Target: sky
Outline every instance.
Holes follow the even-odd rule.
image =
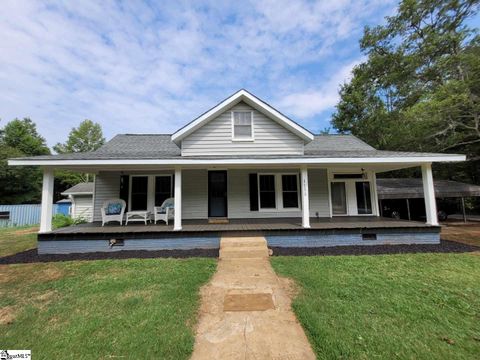
[[[1,0],[0,20],[0,126],[15,118],[31,117],[50,146],[65,141],[70,130],[86,118],[101,124],[107,140],[119,133],[171,133],[241,88],[247,89],[311,131],[318,132],[329,126],[331,115],[338,100],[338,87],[349,78],[352,67],[364,60],[358,45],[364,26],[384,23],[384,17],[395,13],[396,1],[383,0],[263,1],[101,1],[44,1]]]

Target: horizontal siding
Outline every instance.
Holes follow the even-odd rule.
[[[182,219],[206,219],[208,216],[208,170],[184,170],[182,173]]]
[[[319,217],[329,217],[330,215],[329,193],[328,186],[328,180],[327,171],[324,169],[312,169],[308,171],[309,194],[310,210],[310,217],[316,217],[317,212]]]
[[[250,211],[249,184],[249,173],[258,173],[260,170],[237,169],[228,171],[228,218],[260,218],[283,217],[301,217],[301,210],[285,211]],[[299,173],[299,169],[291,169],[289,170],[268,170],[268,173],[276,173],[280,172]]]
[[[38,241],[38,254],[62,254],[77,253],[100,252],[112,252],[130,250],[168,250],[179,249],[183,250],[196,249],[215,249],[219,248],[220,236],[204,236],[192,237],[187,236],[183,237],[177,237],[169,239],[144,239],[124,240],[124,246],[119,246],[109,247],[109,240],[65,240],[43,241]]]
[[[210,155],[257,155],[261,154],[274,155],[284,154],[295,155],[301,155],[304,151],[304,144],[303,140],[288,130],[251,107],[244,103],[240,103],[230,109],[209,122],[182,140],[182,155],[187,156]],[[253,111],[254,136],[255,140],[252,142],[240,142],[232,141],[232,132],[231,111]]]
[[[94,185],[94,221],[102,221],[100,209],[103,205],[104,201],[111,199],[115,199],[119,197],[120,191],[120,172],[101,172],[96,175]]]
[[[227,170],[228,184],[228,217],[233,218],[301,217],[301,210],[287,211],[250,211],[249,184],[249,174],[259,172],[259,170],[237,169]],[[182,175],[182,219],[208,219],[208,170],[198,169],[200,170],[183,170]],[[310,213],[313,218],[318,211],[319,217],[326,217],[330,215],[329,209],[327,175],[325,170],[321,169],[309,170]],[[119,197],[119,173],[104,172],[97,175],[95,185],[95,214],[94,221],[101,221],[100,208],[105,200]],[[282,170],[268,170],[269,173],[281,172],[300,173],[299,169],[286,169]]]
[[[93,197],[89,195],[87,196],[83,196],[78,195],[74,196],[74,210],[72,213],[72,217],[75,218],[80,218],[85,219],[89,222],[93,220],[92,219]]]

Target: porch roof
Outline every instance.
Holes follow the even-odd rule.
[[[214,164],[273,164],[277,163],[286,164],[301,164],[354,163],[407,163],[445,161],[465,161],[465,155],[430,153],[387,151],[377,150],[352,135],[316,135],[314,140],[305,146],[305,155],[247,155],[199,156],[181,156],[180,148],[172,142],[169,134],[151,135],[142,135],[124,134],[116,136],[98,150],[93,152],[49,155],[11,159],[9,165],[41,165],[45,166],[54,165],[60,166],[65,165],[71,166],[80,165],[119,165],[123,164],[134,165],[189,165]]]

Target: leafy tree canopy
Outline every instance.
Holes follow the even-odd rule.
[[[371,28],[366,26],[360,45],[368,60],[354,68],[352,80],[340,88],[341,97],[331,123],[339,132],[351,132],[379,149],[453,152],[468,154],[470,162],[480,160],[480,38],[474,29],[467,27],[467,19],[478,11],[479,0],[402,0],[396,15],[386,18],[386,24]],[[467,177],[473,181],[480,181],[477,169]],[[463,169],[474,169],[479,168],[466,163]],[[454,175],[445,174],[448,178]]]
[[[54,146],[54,150],[59,153],[68,153],[85,152],[97,150],[100,147],[105,143],[105,139],[100,124],[92,122],[91,120],[86,119],[76,128],[72,128],[67,140],[64,144],[58,143]]]
[[[103,136],[101,125],[90,120],[87,119],[82,121],[78,127],[71,130],[67,140],[65,143],[58,143],[54,146],[54,150],[59,153],[74,153],[94,151],[101,147],[105,143],[105,139]],[[86,174],[69,171],[56,171],[56,184],[57,191],[56,195],[59,196],[59,193],[69,187],[81,182],[87,182],[92,180],[92,176],[90,174]]]
[[[23,120],[15,119],[6,124],[4,128],[0,132],[0,141],[3,145],[8,146],[19,151],[24,155],[29,156],[42,155],[51,154],[44,138],[37,133],[36,125],[30,118],[24,118]]]
[[[22,120],[16,119],[6,124],[4,128],[0,130],[0,204],[7,204],[37,203],[40,201],[42,173],[37,167],[14,167],[8,166],[8,159],[18,157],[50,154],[50,150],[47,146],[44,138],[38,134],[35,123],[31,120],[26,118]]]

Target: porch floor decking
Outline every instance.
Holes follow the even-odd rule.
[[[329,230],[360,229],[427,228],[432,227],[422,222],[399,220],[388,218],[372,216],[358,216],[354,217],[311,218],[311,228],[307,229],[303,228],[301,218],[272,218],[250,219],[230,219],[228,224],[211,224],[206,220],[182,220],[182,230],[178,231],[173,231],[173,223],[167,226],[163,223],[145,225],[141,223],[137,223],[121,226],[117,224],[106,224],[103,228],[100,222],[89,223],[71,226],[54,230],[51,232],[40,235],[56,234],[60,235],[75,234],[107,234],[130,233],[166,233],[173,232],[177,233],[188,232],[209,232],[252,231],[303,230]]]

